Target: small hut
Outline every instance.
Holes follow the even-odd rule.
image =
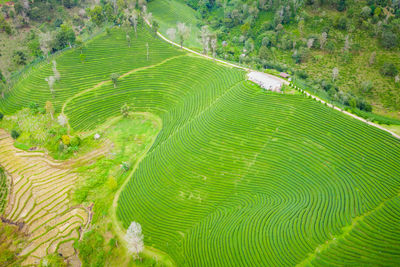
[[[290,75],[286,73],[282,72],[279,74],[282,78],[289,78]]]

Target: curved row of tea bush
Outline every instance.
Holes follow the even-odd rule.
[[[400,172],[398,168],[400,145],[398,140],[383,132],[300,95],[284,95],[264,92],[244,81],[242,72],[224,67],[202,59],[187,56],[173,59],[164,64],[135,73],[120,80],[116,89],[109,83],[76,98],[65,107],[71,126],[79,130],[93,129],[108,118],[119,114],[120,107],[127,102],[136,111],[148,111],[156,113],[162,118],[164,126],[151,150],[141,163],[120,197],[117,213],[126,227],[133,221],[141,222],[145,236],[145,243],[156,247],[170,254],[178,265],[199,266],[257,266],[262,265],[285,266],[303,262],[329,240],[341,236],[343,229],[348,229],[357,216],[366,216],[388,198],[398,194],[400,187]],[[400,257],[400,243],[383,253],[393,251],[392,262]],[[378,247],[365,241],[353,249],[361,251],[368,246],[378,252]],[[340,261],[340,254],[324,260],[333,263]],[[352,247],[343,247],[344,251],[353,251]],[[375,231],[379,231],[379,225],[375,225]],[[389,217],[384,220],[395,220]]]
[[[26,78],[21,79],[5,97],[4,99],[0,99],[0,109],[5,113],[11,113],[28,106],[30,102],[35,102],[42,107],[47,100],[52,101],[58,111],[65,99],[80,91],[94,86],[100,82],[109,79],[112,73],[117,73],[121,75],[133,69],[155,64],[171,56],[181,54],[182,52],[172,49],[170,45],[159,41],[152,36],[147,30],[138,31],[138,38],[131,30],[131,45],[129,48],[125,32],[119,29],[115,28],[108,34],[105,33],[86,44],[82,51],[85,56],[83,64],[80,57],[81,50],[78,48],[67,51],[55,58],[58,72],[60,73],[60,80],[55,82],[54,89],[54,94],[51,93],[48,84],[44,79],[54,74],[52,70],[53,62],[45,62],[35,67]],[[146,43],[149,47],[149,57],[147,60],[147,50]]]
[[[135,171],[132,178],[122,192],[118,203],[117,214],[126,228],[134,220],[142,225],[146,245],[155,247],[169,254],[179,266],[285,266],[298,264],[355,265],[369,262],[391,264],[400,261],[398,194],[400,190],[400,142],[387,133],[349,117],[302,95],[286,95],[267,92],[245,81],[245,73],[193,56],[172,57],[182,53],[154,39],[154,56],[160,60],[134,65],[145,56],[145,49],[131,55],[132,61],[111,64],[104,61],[97,70],[81,68],[76,80],[72,79],[70,90],[59,90],[58,108],[68,98],[83,90],[88,90],[71,99],[64,109],[71,127],[80,132],[94,129],[109,118],[120,114],[120,107],[126,103],[132,106],[132,111],[148,111],[156,114],[163,120],[163,127],[152,147]],[[150,66],[119,79],[116,89],[102,69],[108,68],[121,74],[142,66]],[[106,52],[110,40],[106,36],[93,42],[93,54]],[[15,101],[29,102],[32,92],[21,85],[14,94]],[[114,30],[116,47],[123,47],[126,41],[118,30]],[[75,56],[68,52],[60,57],[66,62],[75,60]],[[115,57],[127,57],[123,50],[115,49]],[[68,65],[71,72],[83,63],[76,62]],[[40,71],[29,79],[39,81]],[[106,82],[97,88],[92,87],[102,81]],[[6,110],[13,110],[12,100]]]

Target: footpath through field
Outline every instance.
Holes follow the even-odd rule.
[[[375,123],[366,120],[356,115],[339,108],[323,100],[316,96],[315,96],[304,90],[295,86],[293,86],[308,96],[310,96],[317,101],[321,102],[322,104],[326,104],[330,107],[365,123],[372,126],[380,129],[389,133],[396,138],[400,140],[400,136],[391,131]],[[156,32],[158,36],[165,41],[171,44],[189,52],[208,59],[221,63],[225,65],[244,70],[248,72],[258,72],[252,69],[237,65],[236,64],[227,62],[223,60],[211,57],[195,51],[186,47],[180,45],[170,40],[164,36],[160,32]],[[291,84],[288,81],[267,73],[263,73],[272,79],[282,81],[280,82],[287,85]],[[151,28],[152,26],[146,18],[144,18],[145,21]]]

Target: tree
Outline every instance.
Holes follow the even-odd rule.
[[[158,22],[154,20],[152,24],[152,28],[155,36],[157,36],[157,34],[159,27],[159,23]]]
[[[67,118],[62,114],[60,114],[57,119],[58,119],[58,123],[62,126],[65,126],[67,123]]]
[[[187,27],[185,23],[178,22],[177,24],[177,28],[178,36],[180,40],[180,45],[182,49],[183,47],[183,43],[188,37],[189,39],[190,33],[190,28]]]
[[[25,53],[22,51],[14,51],[13,55],[12,59],[13,58],[14,63],[16,63],[18,65],[25,65],[26,63],[27,58],[26,57]]]
[[[371,16],[372,12],[371,8],[367,6],[364,6],[361,11],[360,14],[362,18],[366,20],[367,19]]]
[[[5,32],[9,35],[11,35],[12,32],[10,24],[8,23],[4,17],[0,14],[0,32]]]
[[[82,63],[84,63],[86,58],[86,55],[84,54],[80,54],[80,59]]]
[[[47,81],[49,86],[50,91],[53,95],[54,91],[54,84],[56,80],[54,76],[50,76],[46,78],[45,77],[45,81]]]
[[[332,74],[332,79],[334,82],[337,78],[339,74],[339,71],[337,67],[335,67],[334,69],[333,67]]]
[[[350,49],[351,45],[351,41],[349,35],[346,35],[345,41],[343,49],[344,52],[348,52]]]
[[[170,39],[170,40],[174,41],[176,37],[176,29],[174,28],[169,28],[166,33],[167,33],[167,34]]]
[[[83,266],[106,266],[106,257],[104,247],[104,237],[94,229],[93,229],[84,233],[82,238],[76,245],[79,251],[79,254],[82,260]]]
[[[84,45],[83,41],[81,37],[77,37],[75,41],[76,48],[80,50],[80,54],[84,53],[83,52]]]
[[[146,46],[147,54],[146,52],[147,57],[147,60],[149,60],[149,45],[147,41]]]
[[[19,132],[14,129],[11,131],[11,136],[14,140],[18,138],[20,136]]]
[[[261,46],[259,50],[259,57],[264,60],[268,60],[268,56],[269,52],[267,47],[263,46]]]
[[[398,38],[396,34],[391,31],[384,31],[381,36],[380,41],[381,44],[384,48],[389,49],[396,47],[398,44]]]
[[[114,85],[114,88],[116,88],[118,79],[120,75],[116,73],[112,73],[111,75],[111,79]]]
[[[59,50],[65,48],[66,46],[70,46],[71,47],[74,43],[76,39],[75,33],[74,32],[71,26],[67,24],[62,24],[59,30],[56,35],[55,40],[55,49]]]
[[[127,104],[125,103],[121,108],[121,110],[120,110],[123,117],[128,117],[129,115],[129,114],[131,107]]]
[[[307,48],[310,49],[312,48],[314,43],[314,39],[313,38],[309,38],[311,39],[308,39],[307,44]]]
[[[398,71],[396,67],[393,63],[385,62],[380,71],[382,75],[391,77],[395,77],[398,73]]]
[[[134,28],[136,39],[137,37],[137,32],[138,16],[139,16],[137,11],[135,10],[133,10],[132,15],[131,17]]]
[[[327,41],[327,34],[328,33],[324,32],[321,34],[320,41],[320,49],[323,49]]]
[[[128,43],[128,47],[131,47],[131,38],[128,32],[126,35],[126,39]]]
[[[125,236],[125,239],[128,244],[128,250],[131,254],[136,253],[137,257],[139,257],[139,253],[144,250],[144,246],[143,237],[141,225],[138,223],[133,221],[130,225]]]
[[[303,37],[304,27],[304,19],[301,19],[298,24],[298,28],[300,35],[301,39]]]
[[[53,65],[52,69],[53,71],[55,80],[58,81],[60,80],[60,74],[57,69],[56,66],[56,61],[54,60],[52,61]]]
[[[51,47],[53,40],[53,34],[50,32],[46,32],[44,33],[40,33],[39,35],[39,39],[40,49],[45,57],[47,58],[49,53],[51,49]]]
[[[374,52],[372,52],[370,57],[369,60],[369,65],[372,66],[375,62],[376,54],[375,50]]]
[[[98,5],[89,11],[89,15],[92,21],[98,26],[99,26],[104,22],[105,18],[103,12],[103,10],[101,6]]]
[[[46,101],[45,105],[45,109],[47,113],[51,115],[52,121],[54,118],[54,110],[55,112],[52,102],[48,101]]]
[[[207,25],[203,26],[202,25],[201,32],[201,40],[203,48],[203,54],[207,54],[207,52],[209,49],[209,37],[210,33]]]
[[[66,135],[62,135],[61,139],[63,144],[67,146],[70,144],[70,139],[71,141],[70,136]]]
[[[212,54],[215,59],[216,54],[217,44],[217,38],[215,35],[211,40],[211,44]]]

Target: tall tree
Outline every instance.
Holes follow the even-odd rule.
[[[213,37],[211,40],[211,44],[212,54],[214,58],[216,57],[217,41],[217,37]]]
[[[139,257],[139,253],[144,250],[144,245],[143,238],[142,229],[140,224],[136,222],[132,222],[127,230],[125,237],[125,239],[128,244],[128,251],[131,253],[136,253],[137,257]]]
[[[334,82],[337,78],[339,74],[339,71],[337,67],[335,67],[334,69],[333,67],[332,74],[332,79]]]
[[[39,40],[40,48],[44,56],[47,58],[49,53],[51,49],[51,47],[53,40],[53,34],[50,32],[46,32],[44,33],[40,33],[39,36]]]
[[[176,29],[174,28],[169,28],[166,33],[167,33],[167,34],[171,41],[174,41],[176,37]]]
[[[132,15],[131,17],[134,28],[136,39],[137,37],[137,31],[138,17],[139,15],[137,11],[135,10],[133,10]]]
[[[187,39],[189,38],[190,34],[190,28],[187,27],[185,23],[178,22],[177,24],[178,34],[180,41],[180,45],[182,49],[183,45],[183,42]]]
[[[116,88],[119,76],[121,76],[117,73],[112,73],[111,75],[111,79],[114,85],[114,88]]]
[[[371,53],[369,60],[369,65],[371,66],[375,63],[376,53],[375,51]]]
[[[46,101],[45,105],[45,109],[48,114],[50,114],[52,119],[54,119],[54,108],[52,102],[48,101]]]
[[[154,20],[152,24],[152,28],[155,35],[156,37],[157,35],[157,31],[158,33],[159,26],[158,22]]]
[[[320,49],[323,49],[327,41],[327,34],[328,33],[324,32],[321,34],[320,41]]]
[[[54,85],[56,80],[54,76],[50,76],[46,78],[45,77],[45,81],[47,81],[49,86],[50,91],[53,95],[54,91]],[[54,98],[54,95],[53,96]]]
[[[57,69],[56,66],[57,65],[55,60],[52,61],[53,66],[52,68],[55,80],[58,81],[60,80],[60,74]]]
[[[207,25],[203,26],[202,25],[201,32],[201,40],[203,48],[203,54],[207,54],[207,52],[209,49],[209,37],[210,33]]]

